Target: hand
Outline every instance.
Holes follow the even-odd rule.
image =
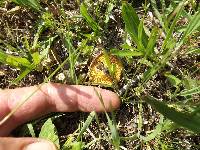
[[[94,111],[99,112],[106,111],[110,111],[119,107],[120,103],[118,96],[114,93],[110,91],[103,89],[90,86],[72,85],[67,85],[52,83],[43,84],[38,90],[38,86],[27,87],[15,89],[9,89],[0,91],[0,121],[15,107],[18,102],[28,96],[36,90],[38,91],[33,95],[14,113],[12,117],[8,119],[4,124],[0,124],[0,136],[7,136],[13,129],[29,120],[35,119],[43,115],[47,114],[51,112],[69,112],[80,111],[89,112]],[[11,149],[20,150],[26,148],[29,150],[40,149],[47,150],[52,150],[56,149],[54,145],[48,141],[40,139],[34,138],[18,138],[2,137],[0,140],[0,149],[11,150]],[[95,92],[94,88],[102,97],[105,107],[103,107],[96,92]]]

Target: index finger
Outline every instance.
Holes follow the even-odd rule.
[[[119,97],[113,92],[103,89],[90,86],[72,85],[68,85],[52,83],[48,83],[43,85],[33,96],[31,96],[29,100],[17,110],[13,116],[3,124],[0,127],[0,136],[8,135],[7,134],[19,125],[28,121],[34,119],[51,112],[66,112],[81,111],[88,112],[95,111],[99,112],[104,111],[104,107],[102,105],[96,92],[96,91],[101,95],[106,111],[111,111],[111,109],[115,109],[119,107],[120,103]],[[15,107],[17,103],[25,97],[29,95],[39,87],[33,85],[32,87],[28,87],[11,90],[6,90],[0,91],[0,98],[1,96],[0,105],[0,121],[4,117]]]

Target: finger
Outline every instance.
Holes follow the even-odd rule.
[[[111,111],[112,108],[115,109],[120,106],[120,101],[117,95],[110,91],[103,89],[89,86],[73,85],[67,85],[51,83],[43,85],[39,90],[37,86],[21,88],[10,90],[1,91],[0,94],[1,99],[0,102],[0,121],[4,117],[15,107],[18,102],[37,90],[35,94],[31,96],[27,102],[19,108],[11,118],[4,123],[5,124],[0,125],[0,136],[4,136],[8,134],[12,130],[21,124],[51,112],[63,112],[84,111],[86,112],[95,111],[99,112],[104,111],[104,108],[101,103],[97,94],[98,92],[102,96],[103,102],[105,106],[106,111]]]
[[[43,150],[55,150],[57,149],[55,145],[52,143],[46,140],[34,138],[0,138],[0,150],[38,150],[42,149]]]

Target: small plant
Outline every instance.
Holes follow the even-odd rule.
[[[40,25],[38,29],[38,31],[35,35],[35,38],[31,46],[25,36],[24,39],[23,45],[24,49],[20,47],[14,47],[8,43],[5,42],[1,40],[0,42],[4,44],[5,45],[4,49],[3,47],[0,47],[0,62],[5,63],[3,64],[8,64],[13,67],[21,70],[21,74],[12,82],[16,84],[18,82],[34,69],[41,70],[41,64],[42,60],[46,57],[48,53],[52,43],[55,38],[56,37],[52,37],[48,38],[44,41],[39,43],[39,40],[38,42],[41,33],[46,27],[43,26],[45,25]],[[7,48],[10,53],[16,53],[20,56],[16,56],[11,54],[9,54],[2,50]]]

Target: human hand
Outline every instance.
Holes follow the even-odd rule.
[[[53,83],[49,83],[42,85],[38,90],[38,86],[27,87],[15,89],[9,89],[0,91],[0,121],[15,107],[18,102],[37,90],[37,92],[28,99],[22,107],[21,107],[4,123],[0,125],[0,150],[20,150],[24,149],[29,150],[41,149],[46,150],[55,150],[56,148],[53,143],[42,139],[32,138],[15,138],[7,137],[11,131],[21,124],[25,123],[29,120],[35,119],[43,115],[47,114],[51,112],[71,112],[78,111],[89,112],[94,111],[99,112],[106,111],[110,111],[119,107],[120,103],[119,97],[114,93],[110,91],[103,89],[90,86],[72,85],[68,85]],[[102,105],[97,94],[94,89],[102,96],[105,108]]]

